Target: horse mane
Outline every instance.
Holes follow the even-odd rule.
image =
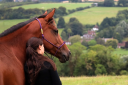
[[[0,34],[0,38],[1,37],[5,36],[17,30],[31,22],[37,18],[43,18],[47,15],[40,15],[42,16],[31,18],[33,19],[28,20],[24,22],[18,23],[18,24],[11,27]]]

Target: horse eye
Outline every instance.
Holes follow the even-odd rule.
[[[58,30],[54,30],[54,32],[58,34]]]

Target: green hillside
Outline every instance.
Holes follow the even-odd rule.
[[[25,9],[30,9],[34,8],[45,9],[46,10],[52,8],[57,8],[61,6],[66,7],[66,9],[74,9],[80,7],[92,6],[91,5],[91,3],[41,3],[37,4],[32,4],[19,6],[13,7],[11,8],[15,8],[13,9],[21,7]]]
[[[96,22],[101,23],[104,18],[107,17],[116,17],[117,12],[121,10],[128,9],[128,7],[93,7],[95,8],[86,9],[82,11],[78,11],[74,13],[70,14],[66,16],[64,16],[65,22],[67,23],[71,17],[76,17],[81,23],[85,25],[86,24],[94,24],[98,23]],[[27,20],[29,19],[16,19],[12,20],[0,20],[0,32],[4,31],[5,29],[9,28],[14,25],[20,23],[18,22],[22,22]],[[55,20],[58,21],[58,19]]]
[[[71,17],[75,17],[83,24],[96,24],[98,21],[99,25],[105,17],[116,17],[116,15],[118,12],[118,11],[126,9],[128,9],[128,7],[93,7],[93,8],[82,10],[84,11],[80,11],[67,15],[68,16],[64,16],[65,22],[68,22]]]

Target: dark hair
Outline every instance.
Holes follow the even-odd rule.
[[[26,55],[27,59],[26,63],[28,68],[28,72],[29,76],[28,74],[29,77],[28,82],[32,85],[33,85],[34,82],[38,73],[41,69],[42,66],[45,67],[44,65],[44,61],[49,61],[47,62],[51,63],[52,66],[55,71],[56,69],[56,67],[53,61],[50,59],[40,54],[39,55],[37,51],[36,51],[39,46],[39,45],[43,45],[43,41],[39,38],[33,37],[29,39],[26,45]]]

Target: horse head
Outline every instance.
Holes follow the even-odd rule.
[[[55,9],[53,9],[50,13],[46,14],[48,13],[46,12],[42,15],[37,18],[39,19],[37,19],[39,23],[37,24],[40,24],[41,31],[43,31],[42,34],[41,36],[40,34],[40,38],[44,39],[43,40],[44,45],[45,49],[45,51],[46,51],[53,55],[57,57],[61,63],[63,63],[69,60],[69,57],[71,53],[70,52],[64,41],[63,41],[58,33],[58,27],[57,29],[56,24],[54,20],[53,16],[55,12]]]

